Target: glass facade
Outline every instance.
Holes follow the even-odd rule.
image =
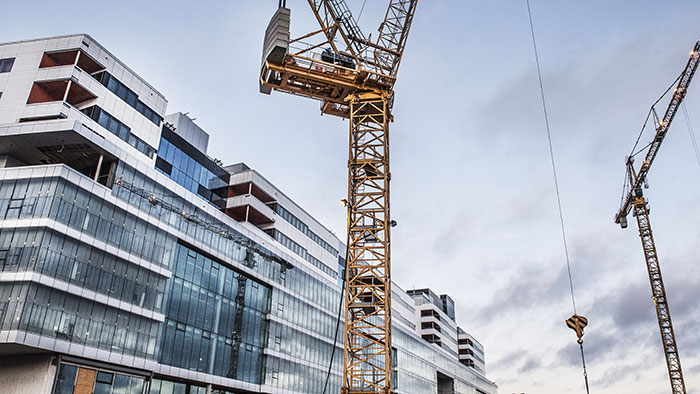
[[[286,209],[279,204],[275,204],[274,209],[277,214],[291,224],[296,228],[323,248],[334,256],[338,256],[339,252],[329,244],[319,237],[319,236],[309,229],[308,225],[307,225]]]
[[[48,287],[32,281],[3,283],[0,287],[0,330],[23,330],[116,353],[157,360],[160,364],[281,388],[297,389],[306,392],[302,387],[319,387],[325,380],[333,346],[340,293],[334,281],[321,280],[305,270],[290,268],[252,251],[245,243],[221,236],[118,185],[114,185],[110,194],[131,206],[128,210],[61,177],[30,178],[0,181],[0,219],[47,219],[42,225],[23,227],[11,226],[0,229],[0,272],[34,272],[93,292],[95,296],[68,294],[63,286]],[[121,163],[115,176],[154,193],[186,212],[196,212],[196,205],[172,194],[151,179]],[[243,265],[260,277],[276,284],[274,288],[262,281],[236,271],[219,259],[201,252],[170,234],[174,230],[192,237],[189,242],[198,242],[230,260]],[[342,338],[337,343],[329,389],[339,390],[342,361],[342,342]],[[163,314],[163,322],[134,312],[134,307]],[[122,309],[112,306],[113,300],[125,301],[129,306]],[[100,294],[109,297],[108,305],[94,300]],[[241,234],[219,222],[221,226],[242,239]],[[213,217],[201,213],[204,220],[218,222]],[[154,225],[147,217],[158,218],[160,225]]]
[[[156,163],[156,169],[163,173],[188,190],[197,194],[221,208],[225,206],[224,201],[227,196],[229,174],[205,155],[164,125]]]
[[[272,233],[273,237],[280,243],[298,255],[318,268],[331,277],[335,278],[337,275],[336,271],[322,263],[321,261],[312,255],[303,247],[277,229],[272,229],[268,231]]]
[[[164,334],[159,347],[162,351],[159,358],[160,363],[254,383],[261,383],[263,360],[263,348],[267,341],[267,323],[265,319],[270,307],[270,288],[207,257],[184,245],[177,245],[173,268],[174,278],[169,285]]]
[[[154,360],[159,364],[300,393],[321,393],[334,352],[328,392],[338,392],[341,386],[343,329],[335,336],[341,293],[336,281],[318,277],[309,271],[290,267],[252,250],[242,234],[203,211],[198,214],[206,222],[216,223],[237,237],[228,238],[214,232],[118,184],[110,190],[102,188],[110,198],[102,197],[61,177],[27,178],[0,181],[0,218],[16,220],[45,218],[47,222],[26,221],[26,225],[7,225],[0,229],[0,274],[12,272],[33,272],[84,289],[82,294],[70,294],[58,281],[48,286],[35,280],[4,282],[0,287],[0,330],[21,330],[115,353]],[[393,342],[396,347],[396,380],[400,393],[428,393],[436,391],[435,373],[439,370],[457,376],[464,375],[463,365],[406,330],[395,325]],[[177,207],[180,212],[195,212],[197,207],[131,167],[119,163],[116,176]],[[153,393],[198,393],[203,385],[158,378],[148,390]],[[456,378],[455,390],[461,393],[476,393],[475,388]],[[110,387],[122,387],[122,382],[113,376]],[[108,297],[107,303],[98,301],[99,294]],[[415,310],[397,297],[403,308]],[[233,268],[237,263],[251,273]],[[161,318],[138,310],[157,312]],[[174,234],[187,234],[184,239]]]

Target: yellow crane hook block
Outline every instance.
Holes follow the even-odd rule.
[[[566,321],[567,326],[576,332],[577,336],[580,342],[584,334],[584,329],[588,323],[588,319],[583,316],[578,315],[574,314],[568,319]]]

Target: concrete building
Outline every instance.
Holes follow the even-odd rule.
[[[485,357],[483,345],[479,342],[471,335],[458,327],[458,346],[459,360],[467,366],[475,369],[482,374],[486,374]]]
[[[421,323],[417,331],[424,340],[441,348],[453,355],[457,355],[460,362],[468,367],[473,369],[485,376],[485,358],[483,346],[471,335],[458,326],[455,317],[455,304],[451,297],[445,294],[438,296],[429,288],[407,290],[407,294],[411,296],[416,306],[416,319]]]
[[[457,336],[457,325],[454,315],[454,304],[448,295],[437,296],[432,290],[426,288],[424,289],[418,289],[408,290],[408,294],[412,297],[416,305],[417,313],[416,319],[420,322],[419,333],[424,340],[440,347],[456,357],[458,355]],[[448,306],[451,307],[449,316],[446,312]]]
[[[342,373],[342,322],[339,318],[345,248],[340,240],[262,176],[242,163],[226,167],[206,155],[209,136],[183,113],[166,114],[167,101],[161,94],[88,35],[75,35],[0,44],[0,393],[102,394],[321,393],[328,379],[328,393],[339,393]],[[483,373],[460,362],[457,345],[444,349],[421,339],[420,305],[408,294],[393,284],[393,338],[397,393],[496,393],[496,387]]]

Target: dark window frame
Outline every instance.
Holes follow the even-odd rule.
[[[7,73],[11,72],[15,61],[14,57],[10,58],[6,58],[0,59],[0,73]]]

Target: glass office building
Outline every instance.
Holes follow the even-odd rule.
[[[86,34],[0,44],[0,319],[0,393],[110,394],[311,393],[339,393],[342,373],[342,321],[339,316],[344,245],[332,233],[258,173],[242,164],[225,167],[205,154],[209,137],[184,114],[165,115],[167,102],[162,95]],[[394,285],[394,338],[397,393],[441,393],[449,388],[458,393],[496,393],[496,385],[445,350],[420,338],[417,305],[407,293]]]

